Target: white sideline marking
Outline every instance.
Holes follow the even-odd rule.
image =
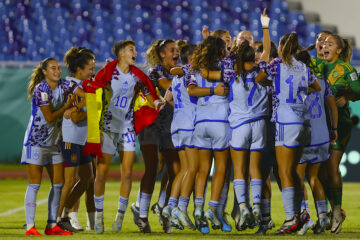
[[[12,209],[2,213],[0,213],[0,217],[10,215],[17,212],[21,211],[25,209],[25,207],[21,207],[13,209]],[[43,199],[37,202],[37,206],[38,206],[42,204],[47,202],[48,200],[48,198],[44,199]]]

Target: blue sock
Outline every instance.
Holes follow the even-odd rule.
[[[319,215],[327,212],[326,204],[327,206],[326,200],[319,200],[321,201],[316,201],[316,207],[318,214]]]
[[[118,209],[118,213],[124,214],[127,208],[128,204],[128,198],[124,198],[120,196],[119,198]]]
[[[104,199],[104,195],[98,197],[94,195],[94,200],[96,211],[97,212],[103,212]]]
[[[48,218],[47,223],[53,227],[56,223],[57,215],[59,207],[61,194],[63,186],[63,184],[53,184],[49,193],[48,204]]]
[[[305,208],[310,215],[310,213],[309,207],[308,200],[303,201],[305,202]]]
[[[239,205],[242,203],[246,203],[246,184],[245,180],[241,179],[234,179],[234,187],[237,200]]]
[[[141,190],[139,189],[136,202],[135,201],[135,205],[138,209],[140,205],[140,200]]]
[[[37,194],[40,188],[40,184],[28,184],[27,190],[25,194],[25,207],[26,223],[30,228],[28,228],[29,230],[35,224],[34,221],[36,208],[36,204]],[[32,225],[31,227],[29,226]]]
[[[295,214],[294,207],[295,189],[294,187],[290,187],[288,188],[284,188],[281,193],[283,205],[284,207],[286,218],[288,220],[293,218]]]
[[[271,199],[261,199],[261,215],[264,217],[270,217],[271,215]]]
[[[251,186],[253,198],[253,204],[260,204],[261,202],[261,196],[262,184],[262,180],[260,179],[252,179],[251,182]]]
[[[166,196],[166,192],[165,190],[161,190],[159,196],[158,203],[161,208],[163,208],[165,206]]]
[[[194,202],[195,208],[202,208],[203,210],[204,202],[204,198],[195,198]]]
[[[302,202],[304,199],[304,191],[296,191],[294,195],[294,208],[295,214],[300,214],[301,212],[301,206]]]
[[[219,203],[219,207],[217,209],[218,212],[216,212],[222,216],[225,208],[226,208],[226,206],[228,195],[229,185],[228,183],[224,183],[222,191],[220,196]]]
[[[187,210],[187,209],[189,202],[189,198],[185,198],[181,197],[180,196],[178,206],[181,211],[186,212]]]
[[[146,193],[141,192],[140,201],[140,218],[147,218],[148,216],[149,209],[152,196],[152,194]]]
[[[209,202],[209,206],[210,210],[212,210],[215,214],[217,210],[216,209],[218,208],[219,204],[219,202],[210,200]]]
[[[178,200],[172,197],[170,197],[168,201],[168,205],[172,207],[172,208],[176,208],[178,204]]]
[[[301,212],[305,210],[306,210],[305,200],[304,199],[301,203]]]

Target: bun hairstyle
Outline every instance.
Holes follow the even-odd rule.
[[[136,46],[136,43],[134,41],[130,40],[121,40],[116,43],[115,44],[112,49],[113,51],[114,56],[118,59],[119,57],[118,55],[120,50],[124,49],[126,46],[131,45]]]
[[[56,59],[52,58],[49,57],[41,61],[40,62],[32,71],[32,72],[28,86],[28,99],[31,100],[32,98],[32,96],[35,86],[43,80],[45,79],[45,74],[44,76],[43,70],[46,70],[49,62],[55,60],[53,61],[57,61]]]
[[[146,52],[146,56],[148,64],[151,67],[162,64],[162,60],[160,54],[162,52],[163,52],[167,44],[171,43],[175,43],[175,40],[171,39],[160,39],[158,40],[150,46]]]
[[[196,47],[196,45],[194,44],[191,44],[183,46],[180,50],[180,55],[181,61],[184,65],[189,63],[189,59],[188,59],[193,53]]]
[[[89,49],[82,47],[80,47],[72,46],[66,53],[64,57],[64,61],[65,67],[66,65],[71,76],[74,76],[79,66],[82,70],[84,68],[87,63],[91,60],[95,60],[95,56],[93,52]]]
[[[220,69],[218,65],[219,61],[224,57],[224,54],[226,46],[225,42],[220,38],[212,36],[209,36],[209,37],[203,40],[195,49],[195,50],[193,54],[192,61],[191,70],[198,71],[203,68],[210,70],[218,70]]]
[[[283,38],[280,39],[280,44],[283,45],[282,52],[282,59],[284,64],[292,66],[292,57],[298,50],[299,49],[298,36],[296,33],[291,33],[286,40],[284,45],[282,44],[282,40]]]
[[[338,47],[338,48],[342,50],[340,54],[339,55],[339,59],[349,64],[352,58],[353,51],[350,40],[341,38],[340,36],[335,34],[331,34],[330,36],[334,38]]]
[[[181,51],[182,48],[186,46],[187,46],[187,41],[185,40],[177,40],[176,43],[176,45],[179,51]]]

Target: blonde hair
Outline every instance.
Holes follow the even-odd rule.
[[[168,43],[172,43],[176,42],[172,39],[159,39],[149,47],[150,48],[146,51],[146,55],[148,66],[151,67],[162,64],[162,60],[160,56],[160,53],[164,51],[165,48]]]

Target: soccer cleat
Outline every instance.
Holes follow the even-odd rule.
[[[30,229],[26,231],[25,235],[28,236],[44,236],[40,233],[39,233],[35,227],[34,227],[30,228]]]
[[[56,225],[52,228],[50,228],[46,227],[45,232],[46,235],[73,235],[73,233],[68,231],[64,230],[57,225]]]
[[[256,226],[257,225],[259,225],[261,220],[261,211],[260,206],[259,204],[255,204],[252,210],[252,213],[255,219]]]
[[[249,213],[249,217],[247,219],[247,227],[251,229],[254,229],[257,225],[258,227],[258,222],[256,222],[256,219],[253,213],[253,209],[250,208]]]
[[[310,229],[314,228],[315,224],[313,220],[310,217],[310,220],[305,223],[302,227],[302,228],[297,231],[297,234],[300,235],[305,235],[309,229]]]
[[[163,226],[163,220],[164,220],[162,216],[162,208],[158,205],[160,204],[156,203],[152,205],[151,209],[154,214],[155,214],[159,217],[159,221],[162,226]]]
[[[70,232],[76,232],[74,233],[78,232],[78,230],[72,226],[72,225],[69,218],[67,217],[65,218],[61,218],[61,219],[57,224],[60,228]]]
[[[96,233],[101,234],[105,231],[104,230],[103,215],[101,214],[97,214],[96,212],[95,218],[95,222],[94,226]]]
[[[139,228],[141,232],[146,233],[151,233],[151,230],[148,219],[146,218],[139,218],[138,221],[137,225]]]
[[[207,220],[206,219],[204,216],[203,211],[201,208],[196,208],[193,214],[194,216],[196,227],[202,234],[208,234],[210,231]]]
[[[278,229],[275,232],[276,235],[285,234],[287,234],[295,232],[298,228],[298,221],[295,216],[293,218],[289,220],[285,220],[282,226]]]
[[[171,215],[172,207],[168,205],[167,206],[163,208],[161,213],[163,221],[163,224],[162,224],[164,232],[167,233],[172,233],[172,228]],[[174,226],[176,228],[180,228],[180,226],[175,226],[176,225],[176,222],[174,222]],[[182,229],[179,230],[183,230],[183,228],[181,225]],[[177,224],[180,225],[178,222]]]
[[[341,214],[341,216],[337,218],[337,216],[336,218],[334,213],[332,220],[331,231],[332,234],[337,234],[341,232],[342,228],[342,224],[344,220],[344,218]]]
[[[217,216],[219,220],[220,221],[222,226],[221,229],[224,232],[230,232],[232,231],[232,227],[229,223],[226,217],[227,212],[222,214],[218,213]]]
[[[186,227],[192,230],[195,230],[196,228],[194,224],[192,222],[187,213],[182,211],[177,207],[172,210],[172,214],[171,214],[173,219],[178,219],[178,220],[181,225]]]
[[[139,218],[140,214],[140,211],[138,207],[137,208],[135,203],[134,203],[132,204],[131,205],[131,210],[133,214],[133,219],[136,226],[138,223]]]
[[[210,221],[212,228],[212,229],[217,230],[217,229],[221,229],[222,226],[220,221],[217,216],[216,213],[214,213],[211,209],[207,209],[204,214],[205,217]]]
[[[319,234],[325,232],[326,229],[329,225],[331,228],[330,221],[330,220],[326,214],[322,217],[319,217],[319,218],[316,224],[313,228],[312,231],[313,229],[314,234]]]
[[[307,211],[308,210],[304,210],[300,213],[298,221],[298,227],[297,231],[298,230],[302,229],[304,225],[308,223],[310,220],[310,216]],[[305,234],[307,230],[307,228],[305,232],[304,234]],[[314,223],[311,224],[314,225]],[[302,235],[301,233],[300,235]]]
[[[246,229],[247,228],[247,224],[249,221],[250,216],[250,212],[247,207],[243,207],[240,212],[240,219],[237,226],[238,231],[242,231]]]
[[[69,214],[70,222],[72,227],[78,231],[83,231],[84,229],[79,222],[77,216],[77,212],[73,212]]]
[[[112,225],[112,231],[115,233],[120,231],[121,230],[124,217],[124,214],[121,214],[117,217],[116,218]]]
[[[239,231],[241,230],[238,228],[240,219],[240,212],[239,208],[234,208],[231,213],[231,216],[234,220],[236,229]]]

